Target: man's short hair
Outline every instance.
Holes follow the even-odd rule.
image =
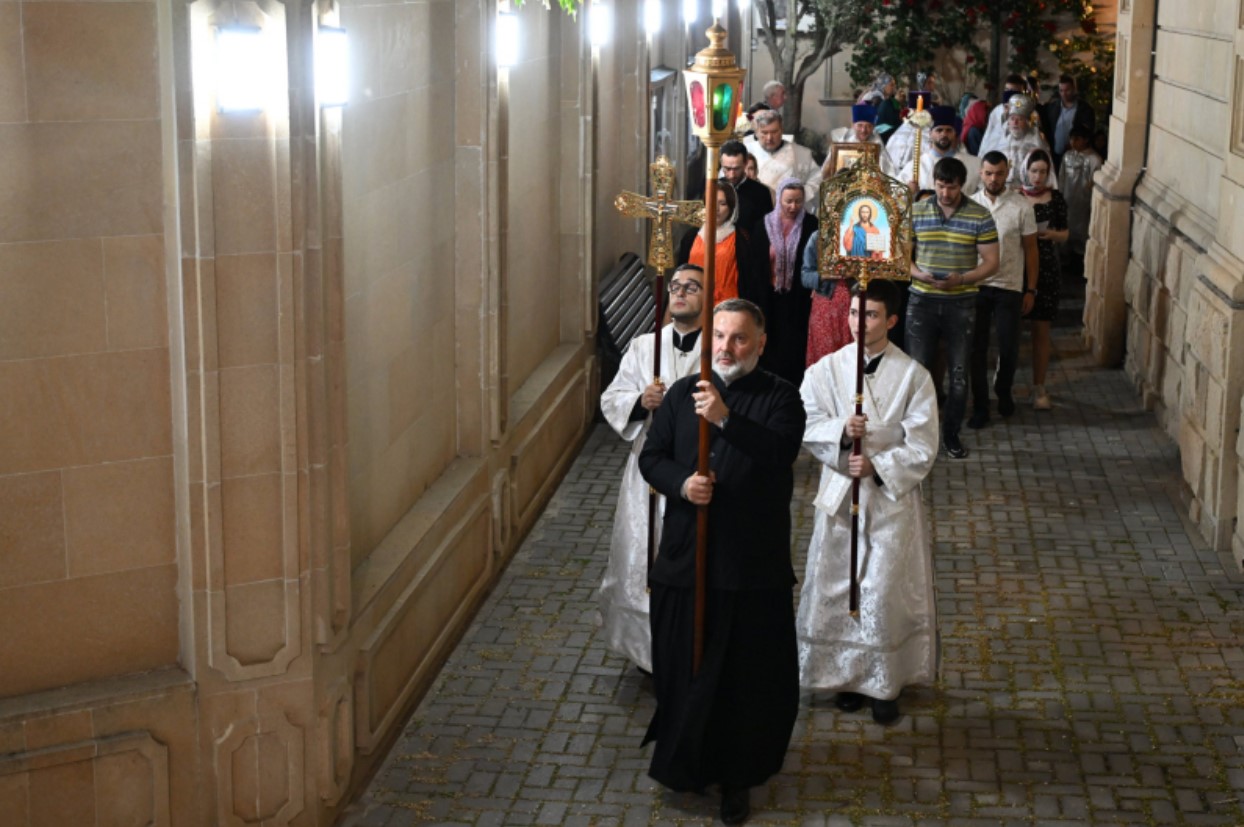
[[[873,279],[869,281],[866,293],[866,301],[874,301],[885,304],[887,318],[899,314],[901,307],[901,291],[894,283],[886,279]],[[860,295],[861,291],[860,282],[855,282],[849,290],[852,297]]]
[[[776,110],[770,109],[765,109],[756,113],[753,120],[754,125],[758,128],[765,127],[775,122],[781,124],[782,120],[781,113]]]
[[[1091,141],[1092,136],[1088,129],[1082,126],[1073,126],[1069,133],[1069,138],[1081,138],[1087,141]]]
[[[1070,84],[1074,89],[1077,85],[1075,78],[1073,76],[1066,74],[1062,74],[1059,78],[1059,84]]]
[[[747,150],[744,144],[740,140],[731,139],[723,144],[720,150],[720,155],[728,155],[732,157],[747,156]]]
[[[966,183],[967,171],[963,162],[956,158],[950,157],[944,157],[934,165],[933,174],[934,180],[946,183],[955,183],[962,186]]]
[[[702,280],[704,272],[703,268],[699,265],[693,263],[687,262],[675,268],[673,275],[686,271],[694,271],[700,274]]]
[[[987,163],[994,166],[1002,164],[1009,164],[1009,159],[1005,154],[997,150],[991,150],[981,157],[982,163]]]
[[[774,91],[785,88],[783,83],[777,80],[772,80],[766,82],[762,88],[762,97],[767,100]]]
[[[765,327],[765,316],[759,306],[748,300],[740,298],[730,298],[719,303],[714,307],[713,315],[724,312],[731,312],[746,313],[750,315],[759,330],[763,331]]]
[[[1008,74],[1004,85],[1016,85],[1022,87],[1027,87],[1027,81],[1025,77],[1017,73]]]

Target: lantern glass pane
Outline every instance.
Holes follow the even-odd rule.
[[[735,107],[735,90],[733,85],[729,83],[723,83],[714,87],[713,92],[712,111],[713,122],[712,127],[713,131],[717,132],[729,129],[732,125],[732,117]]]
[[[706,95],[704,85],[699,79],[691,81],[688,86],[689,102],[693,122],[695,129],[704,129],[707,124],[706,103]]]

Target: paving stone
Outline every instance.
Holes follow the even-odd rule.
[[[1181,474],[1177,449],[1151,414],[1143,410],[1126,375],[1093,367],[1074,328],[1058,328],[1050,388],[1056,409],[1040,414],[1024,403],[1028,374],[1017,376],[1018,412],[964,438],[972,453],[962,462],[939,461],[925,487],[936,569],[943,672],[938,686],[908,688],[902,698],[904,717],[893,727],[877,728],[867,716],[838,713],[829,693],[805,693],[784,771],[752,795],[753,823],[833,827],[1069,827],[1076,825],[1243,825],[1244,805],[1244,581],[1186,528],[1179,501]],[[595,630],[595,590],[604,573],[617,484],[629,448],[599,424],[362,796],[342,817],[345,827],[544,824],[642,827],[714,823],[720,798],[666,792],[645,774],[651,750],[639,745],[653,710],[650,679],[605,650]],[[812,528],[818,465],[804,454],[797,462],[793,549],[800,572]]]

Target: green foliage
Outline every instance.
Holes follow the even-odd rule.
[[[568,14],[575,17],[578,7],[582,5],[583,0],[558,0],[558,5]],[[515,7],[523,7],[525,0],[510,0]],[[550,8],[550,4],[549,0],[543,0],[543,4],[546,9]]]
[[[1049,48],[1058,60],[1060,72],[1076,77],[1079,96],[1087,101],[1100,113],[1109,110],[1113,94],[1113,84],[1115,65],[1115,40],[1102,37],[1095,33],[1081,34],[1050,43]]]
[[[968,72],[975,74],[984,73],[985,57],[973,41],[980,13],[975,4],[946,0],[870,0],[870,23],[855,44],[847,69],[854,84],[867,87],[882,70],[893,76],[900,86],[909,83],[914,87],[916,72],[930,66],[939,50],[960,47],[967,51]]]
[[[979,35],[997,31],[1010,45],[1006,71],[1040,77],[1039,57],[1044,49],[1056,53],[1061,71],[1082,80],[1081,92],[1095,106],[1108,103],[1114,65],[1113,40],[1101,37],[1095,30],[1093,0],[868,0],[872,5],[871,25],[863,32],[847,68],[852,80],[859,85],[869,85],[880,71],[886,71],[901,83],[914,83],[915,72],[931,64],[941,49],[960,48],[966,53],[967,75],[988,81],[1000,74],[976,42]],[[1059,38],[1058,31],[1078,23],[1081,35]]]

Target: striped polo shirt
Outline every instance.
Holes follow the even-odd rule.
[[[976,268],[978,261],[977,244],[998,244],[999,238],[995,223],[989,210],[965,196],[961,195],[959,205],[949,217],[945,216],[934,196],[915,204],[912,212],[915,241],[915,264],[920,269],[938,276],[964,272]],[[975,283],[942,290],[914,280],[911,283],[911,291],[932,297],[945,297],[974,294],[979,291]]]

